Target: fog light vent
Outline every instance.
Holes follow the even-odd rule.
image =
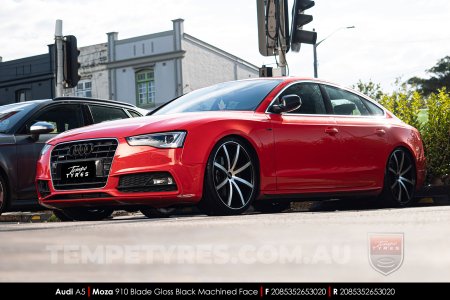
[[[118,190],[124,192],[153,192],[172,191],[176,191],[177,187],[173,178],[168,172],[152,172],[146,173],[132,174],[120,176]]]
[[[38,180],[37,184],[38,186],[38,191],[41,197],[45,198],[46,197],[49,195],[50,195],[50,189],[48,183],[48,181],[42,180]]]

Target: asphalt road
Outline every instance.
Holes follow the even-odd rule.
[[[333,204],[311,211],[274,214],[254,214],[228,217],[182,216],[165,219],[147,219],[141,215],[121,217],[99,222],[42,223],[27,224],[0,223],[0,281],[46,281],[53,282],[74,281],[78,282],[95,281],[172,281],[295,282],[374,281],[378,282],[429,281],[450,281],[450,206],[432,206],[397,209],[336,210]],[[370,265],[368,240],[371,233],[386,234],[403,234],[403,262],[396,271],[386,276],[374,270]]]

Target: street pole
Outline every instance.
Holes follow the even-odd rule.
[[[287,63],[286,58],[286,54],[285,49],[281,46],[279,50],[279,57],[278,66],[280,67],[281,71],[281,76],[285,76],[287,75],[287,71],[286,67]]]
[[[314,63],[314,78],[318,78],[318,69],[317,52],[317,43],[314,43],[313,46]],[[315,29],[312,30],[315,31]]]
[[[55,31],[56,56],[56,97],[59,97],[63,96],[63,82],[64,78],[63,73],[63,45],[62,24],[62,20],[57,19],[59,20],[56,20]]]
[[[337,29],[330,34],[326,37],[313,45],[314,63],[314,78],[318,78],[318,67],[317,52],[317,48],[320,44],[333,35],[339,31],[343,29],[353,29],[356,27],[354,26],[348,26],[346,27],[341,27]],[[315,29],[312,30],[315,31]]]

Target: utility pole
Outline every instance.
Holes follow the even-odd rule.
[[[59,20],[56,20],[55,30],[55,34],[56,56],[56,97],[60,97],[63,96],[63,43],[62,24],[62,20],[57,19]]]
[[[338,28],[326,37],[320,41],[316,43],[313,44],[314,62],[314,78],[318,78],[318,68],[317,51],[317,47],[323,42],[336,33],[341,30],[346,29],[353,29],[356,27],[354,26],[345,26],[347,27],[342,27]],[[315,31],[315,29],[312,30]]]
[[[314,78],[318,78],[318,69],[317,52],[317,43],[314,43],[313,46],[313,50],[314,66]],[[312,30],[315,31],[315,29]]]

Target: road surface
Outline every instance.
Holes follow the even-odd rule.
[[[274,214],[253,214],[226,217],[182,216],[165,219],[148,219],[139,214],[100,222],[37,223],[18,224],[0,223],[0,281],[97,282],[116,281],[221,281],[244,282],[346,282],[373,281],[377,282],[430,281],[450,281],[450,206],[430,206],[399,209],[373,209],[336,211],[327,208],[306,212],[294,212]],[[375,233],[404,235],[404,242],[398,258],[403,258],[397,270],[388,275],[384,275],[374,269],[369,262],[368,236]]]

